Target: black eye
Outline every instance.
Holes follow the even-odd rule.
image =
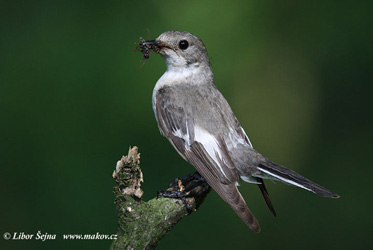
[[[187,49],[189,45],[188,41],[184,40],[181,40],[179,43],[179,47],[182,51],[183,50]]]

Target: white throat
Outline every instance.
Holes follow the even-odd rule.
[[[167,69],[166,71],[157,82],[154,90],[157,90],[166,85],[170,86],[172,85],[181,84],[185,84],[186,82],[189,84],[198,84],[199,80],[198,78],[203,77],[205,73],[204,71],[203,73],[204,68],[199,67],[196,65],[190,65],[189,67],[185,66],[182,67],[178,66],[174,67],[174,66],[169,64],[167,65]]]

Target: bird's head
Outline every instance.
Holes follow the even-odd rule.
[[[166,62],[169,69],[184,69],[190,67],[209,67],[209,60],[206,49],[203,43],[199,38],[194,35],[190,33],[181,31],[172,30],[162,33],[157,39],[150,41],[145,41],[145,43],[158,53],[162,55]]]

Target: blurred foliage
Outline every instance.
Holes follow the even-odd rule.
[[[284,185],[267,185],[278,215],[275,220],[268,211],[255,185],[241,185],[240,190],[262,226],[261,234],[252,233],[216,194],[212,192],[198,213],[186,218],[161,242],[159,249],[366,249],[373,247],[370,239],[373,207],[369,183],[373,173],[369,156],[372,150],[371,98],[372,88],[372,1],[218,1],[129,1],[0,1],[0,142],[1,232],[49,233],[57,235],[57,241],[0,241],[1,249],[109,249],[110,241],[94,241],[62,240],[62,234],[111,234],[116,232],[116,214],[112,189],[114,183],[111,176],[116,163],[131,145],[137,145],[142,155],[141,162],[145,180],[143,187],[146,199],[153,197],[158,189],[165,188],[170,181],[193,171],[192,167],[183,161],[166,140],[160,136],[151,107],[151,93],[154,85],[165,69],[164,60],[153,54],[141,69],[141,53],[131,52],[140,36],[154,38],[164,31],[174,29],[189,31],[199,36],[207,45],[217,85],[228,100],[257,150],[273,160],[294,170],[342,195],[339,200],[324,199],[308,192]]]

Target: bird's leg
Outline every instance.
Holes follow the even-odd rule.
[[[186,184],[194,180],[197,180],[199,185],[200,184],[201,184],[206,181],[205,180],[197,171],[193,173],[192,173],[180,178],[176,178],[174,181],[169,184],[169,187],[173,187],[173,186],[177,185],[179,180],[184,184]],[[190,189],[190,190],[194,188],[194,187]],[[198,186],[197,184],[196,186]]]
[[[205,192],[210,189],[210,187],[206,182],[204,178],[197,172],[188,175],[181,178],[178,178],[169,184],[169,189],[167,190],[161,190],[157,192],[157,197],[164,196],[162,197],[170,198],[174,198],[182,200],[188,211],[188,213],[189,213],[193,212],[191,207],[186,200],[186,197],[188,197],[193,189],[203,184],[205,185],[203,188],[202,192]],[[176,190],[174,189],[176,186]]]
[[[192,190],[198,186],[205,184],[205,186],[203,190],[201,191],[204,192],[211,188],[210,187],[204,178],[203,178],[197,171],[182,178],[180,179],[183,184],[185,184],[185,192],[188,192]]]
[[[196,171],[196,172],[190,174],[181,178],[177,178],[172,182],[169,184],[169,188],[171,188],[177,185],[179,187],[179,191],[184,191],[182,192],[187,193],[192,190],[196,187],[201,185],[202,184],[206,184],[203,191],[201,192],[203,192],[210,188],[205,179]]]

